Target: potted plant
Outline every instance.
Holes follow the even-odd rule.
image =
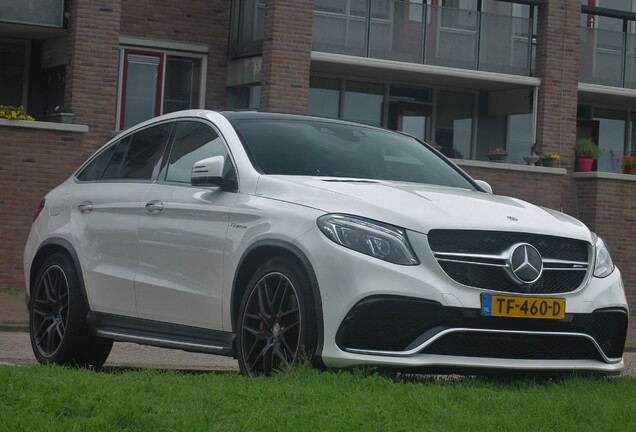
[[[492,149],[488,152],[487,156],[489,160],[495,162],[499,162],[501,163],[506,161],[508,157],[509,153],[508,150],[499,148],[494,148],[496,149]]]
[[[597,160],[600,155],[600,150],[595,142],[590,138],[584,137],[580,137],[576,139],[575,152],[577,167],[577,171],[591,171],[594,161]]]
[[[549,152],[544,154],[541,158],[542,165],[545,167],[553,167],[555,162],[560,160],[560,154],[557,152]]]
[[[636,174],[636,156],[630,156],[628,155],[624,157],[622,164],[622,168],[624,173],[627,174]]]
[[[13,120],[21,120],[34,121],[33,117],[27,114],[23,106],[16,107],[4,105],[0,105],[0,119]]]
[[[63,106],[57,106],[47,110],[46,116],[48,121],[52,122],[70,124],[73,122],[74,114],[73,110],[69,107]]]

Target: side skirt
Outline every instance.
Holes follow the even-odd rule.
[[[87,324],[95,335],[116,341],[129,342],[166,348],[179,349],[186,351],[228,356],[233,356],[233,345],[235,337],[234,333],[218,331],[129,317],[93,312],[88,312],[87,317]]]

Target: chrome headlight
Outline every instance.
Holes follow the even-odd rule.
[[[395,264],[406,265],[417,265],[420,264],[408,241],[405,230],[373,220],[348,215],[328,214],[317,219],[317,224],[320,229],[328,238],[336,243],[348,248]]]
[[[613,272],[615,267],[611,258],[609,250],[606,244],[602,239],[602,238],[594,234],[595,238],[595,253],[594,276],[599,278],[603,278],[609,276]]]

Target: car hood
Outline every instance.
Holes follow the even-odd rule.
[[[366,217],[427,234],[430,229],[470,229],[527,232],[569,237],[591,241],[590,231],[581,222],[562,213],[536,206],[518,199],[458,188],[401,182],[318,177],[262,175],[257,182],[256,195],[309,207],[329,213],[342,213]]]

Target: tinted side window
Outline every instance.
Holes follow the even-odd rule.
[[[126,140],[122,141],[116,150],[102,177],[103,180],[112,179],[151,180],[154,168],[161,155],[161,151],[169,136],[172,124],[168,123],[155,126],[142,130],[134,134]]]
[[[228,154],[223,142],[217,133],[210,127],[200,122],[194,121],[184,121],[178,123],[174,141],[170,154],[166,177],[166,181],[175,182],[186,183],[190,184],[192,168],[195,162],[211,157],[220,155],[226,157]]]
[[[87,182],[99,180],[100,179],[105,168],[114,154],[119,142],[118,142],[111,145],[94,157],[92,161],[87,164],[77,176],[77,180]]]

